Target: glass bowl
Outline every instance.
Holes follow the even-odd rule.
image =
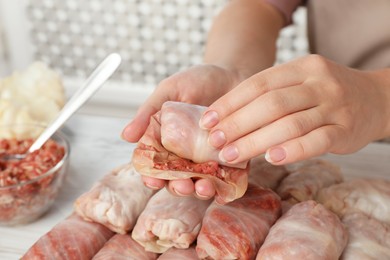
[[[46,212],[54,202],[58,194],[61,187],[68,168],[69,160],[70,146],[68,141],[63,134],[59,131],[52,136],[50,140],[45,143],[42,148],[27,155],[23,160],[7,160],[3,158],[5,154],[19,153],[23,150],[27,150],[37,136],[43,131],[45,127],[40,125],[0,125],[0,225],[7,226],[11,226],[25,224],[36,220]]]

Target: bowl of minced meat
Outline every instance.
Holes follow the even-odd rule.
[[[69,161],[69,154],[70,150],[69,143],[66,138],[60,131],[56,133],[39,149],[31,153],[26,152],[44,127],[39,125],[14,125],[0,126],[0,225],[7,226],[19,225],[29,223],[37,219],[45,213],[53,204],[58,194],[64,180],[66,174]],[[23,154],[27,153],[23,159],[10,159],[12,154]]]

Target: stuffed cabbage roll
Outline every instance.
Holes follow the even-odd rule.
[[[273,225],[268,234],[256,257],[257,260],[264,259],[276,259],[280,260],[291,259],[339,259],[347,242],[348,237],[347,232],[340,220],[337,216],[322,205],[310,200],[296,204]]]
[[[221,205],[214,201],[207,210],[202,223],[202,227],[197,239],[196,250],[200,259],[250,259],[254,258],[264,240],[268,233],[270,228],[280,215],[281,211],[281,205],[279,196],[270,189],[265,189],[255,185],[249,184],[248,189],[243,197],[227,204]]]
[[[390,227],[387,225],[367,216],[361,212],[344,215],[342,221],[348,230],[349,236],[349,241],[342,255],[341,259],[345,260],[368,259],[390,259]]]
[[[129,234],[115,234],[92,259],[95,260],[141,260],[139,259],[146,260],[152,260],[157,259],[158,255],[154,253],[145,251],[143,247],[133,240]]]
[[[377,219],[385,223],[390,224],[390,181],[382,179],[355,179],[349,181],[334,185],[323,189],[318,193],[317,200],[341,217],[347,213],[354,212],[362,212],[369,216]]]
[[[269,188],[273,190],[277,188],[282,179],[286,177],[289,173],[284,166],[276,166],[269,163],[262,157],[256,157],[250,161],[249,180],[250,183],[258,185],[264,188]]]
[[[202,163],[211,161],[215,161],[222,165],[245,169],[247,165],[248,161],[237,164],[231,164],[221,161],[218,155],[220,150],[215,148],[208,143],[208,139],[209,131],[199,128],[199,121],[203,112],[207,107],[180,102],[168,101],[162,105],[160,119],[161,135],[161,143],[164,148],[180,157],[191,160],[197,163]]]
[[[217,160],[212,159],[202,162],[195,162],[192,157],[191,159],[184,158],[165,148],[162,144],[161,118],[163,117],[164,110],[162,110],[151,117],[149,125],[145,133],[138,142],[137,147],[133,153],[132,161],[134,166],[139,173],[143,175],[166,180],[194,178],[206,178],[211,180],[216,190],[216,195],[221,203],[232,201],[240,197],[244,194],[247,187],[249,167],[242,169],[235,167],[220,165]],[[189,134],[184,140],[176,141],[176,145],[169,145],[170,148],[181,154],[182,147],[191,149],[195,149],[193,144],[197,139],[197,135]],[[198,123],[189,125],[186,123],[182,127],[176,126],[178,132],[186,132],[187,126],[188,129],[199,128]],[[196,145],[198,150],[193,150],[193,154],[203,154],[203,151],[198,151],[199,149],[208,145],[206,139],[202,145]],[[179,114],[174,118],[179,122],[188,122],[187,118],[182,119],[183,115]],[[183,110],[184,117],[188,113],[187,110]]]
[[[113,232],[101,224],[90,222],[84,220],[76,214],[73,214],[57,224],[47,233],[40,238],[26,253],[22,258],[24,260],[38,259],[42,260],[47,259],[65,260],[70,259],[91,259],[114,234]]]
[[[326,161],[316,159],[312,159],[296,165],[289,165],[287,170],[290,170],[290,174],[282,180],[277,190],[277,192],[283,200],[289,200],[293,203],[301,202],[307,200],[313,200],[320,189],[342,182],[343,178],[338,167]]]
[[[188,248],[195,240],[199,232],[204,214],[211,201],[200,200],[192,196],[184,197],[175,196],[171,194],[164,188],[155,194],[149,201],[146,207],[139,217],[137,222],[132,232],[132,238],[145,247],[147,251],[162,253],[172,247],[181,248]]]
[[[154,191],[144,186],[140,176],[131,164],[126,164],[112,171],[95,184],[92,189],[79,197],[75,202],[75,210],[80,216],[89,221],[93,221],[103,224],[114,232],[124,234],[133,228],[139,215],[146,205],[147,202],[154,193]]]
[[[199,259],[194,246],[190,246],[192,247],[185,249],[171,248],[161,255],[158,259],[159,260],[197,260]]]

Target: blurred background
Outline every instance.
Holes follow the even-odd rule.
[[[35,61],[42,61],[62,75],[66,93],[68,97],[76,90],[97,64],[109,53],[118,52],[124,59],[119,69],[106,85],[101,89],[81,111],[89,114],[131,117],[137,107],[143,102],[160,80],[178,71],[201,62],[205,40],[213,18],[228,0],[149,0],[145,1],[131,0],[91,0],[87,1],[67,0],[63,1],[49,0],[24,0],[12,1],[0,0],[0,79],[17,70],[23,70]],[[302,6],[294,15],[293,24],[283,29],[278,40],[277,63],[281,63],[308,53],[308,45],[306,37],[306,10]]]

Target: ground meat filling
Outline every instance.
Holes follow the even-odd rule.
[[[176,155],[168,151],[165,153],[160,153],[153,158],[154,166],[155,169],[163,170],[182,171],[198,173],[205,174],[217,177],[223,180],[225,173],[225,167],[220,165],[216,161],[212,161],[201,163],[196,163],[190,160],[183,158],[179,157]],[[139,148],[143,150],[156,151],[154,147],[141,144]]]
[[[0,223],[7,223],[7,225],[12,225],[30,222],[44,213],[54,201],[63,180],[59,174],[63,168],[59,163],[65,157],[65,147],[52,140],[47,141],[39,150],[29,153],[22,159],[6,159],[5,156],[12,154],[19,154],[27,152],[34,140],[30,139],[19,140],[11,139],[0,139]],[[45,175],[51,169],[55,170],[49,174]],[[60,165],[58,169],[53,169],[56,165]]]
[[[34,141],[33,139],[18,140],[14,139],[0,139],[0,187],[3,187],[17,184],[31,180],[45,173],[59,162],[64,157],[65,149],[54,141],[50,140],[43,145],[41,149],[28,154],[25,158],[18,160],[2,160],[1,158],[6,155],[15,154],[21,154],[26,153],[28,149]]]

